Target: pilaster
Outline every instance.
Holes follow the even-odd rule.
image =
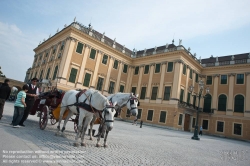
[[[250,101],[249,103],[250,99],[250,72],[247,72],[245,73],[246,77],[246,100],[245,98],[246,107],[244,108],[246,108],[244,113],[244,117],[250,117]]]
[[[179,99],[180,89],[181,78],[181,74],[183,67],[183,62],[182,60],[179,60],[175,61],[174,69],[175,75],[174,73],[173,86],[171,96],[171,98],[175,99]],[[175,100],[171,100],[170,99],[169,104],[177,104],[177,101]]]
[[[62,60],[59,67],[58,82],[62,84],[66,84],[67,82],[67,77],[66,79],[69,70],[71,59],[73,51],[76,41],[76,39],[70,37],[66,39],[68,40],[67,41],[65,47],[64,54],[63,52]]]
[[[126,91],[124,92],[131,93],[130,89],[131,87],[132,80],[133,74],[132,76],[133,71],[132,73],[133,69],[133,67],[131,66],[128,67],[128,72],[126,84],[126,88],[125,86]]]
[[[90,50],[90,46],[87,46],[86,44],[84,51],[82,62],[80,67],[80,71],[76,87],[79,88],[81,88],[83,85],[83,78],[86,64],[87,60]]]
[[[114,62],[114,57],[110,56],[109,57],[109,62],[108,67],[109,65],[107,75],[105,80],[104,89],[103,91],[105,92],[102,94],[107,95],[108,95],[108,88],[110,77],[111,72]]]
[[[212,107],[211,108],[215,110],[216,110],[215,113],[216,113],[218,108],[217,109],[218,103],[218,84],[220,75],[219,74],[215,74],[214,76],[213,74],[213,79],[214,81],[213,86],[214,84],[213,90],[212,103]]]
[[[162,99],[162,96],[164,92],[163,85],[164,87],[164,78],[166,70],[166,66],[167,62],[162,62],[161,65],[161,75],[160,82],[159,91],[156,101],[156,103],[161,103]]]
[[[184,97],[183,101],[186,102],[187,102],[188,91],[189,93],[188,88],[189,78],[190,72],[190,68],[187,64],[186,77],[186,82],[184,92]],[[191,96],[190,97],[191,99]]]
[[[227,108],[226,115],[233,115],[233,104],[234,100],[233,93],[234,85],[235,75],[237,74],[233,73],[229,73],[231,74],[228,74],[229,78],[229,90],[228,97]]]
[[[141,88],[141,84],[142,76],[143,72],[142,74],[144,65],[141,65],[139,68],[139,76],[137,88],[136,90],[136,94],[140,94]]]
[[[100,66],[101,56],[102,52],[98,50],[97,53],[97,55],[95,67],[93,75],[93,78],[91,84],[91,88],[97,88],[95,87],[98,74],[99,66]]]
[[[150,67],[149,80],[147,88],[146,93],[145,101],[148,102],[149,102],[150,98],[150,94],[152,90],[151,89],[152,85],[150,84],[152,84],[152,80],[154,72],[154,69],[155,63],[151,63],[153,64],[150,64]]]
[[[122,67],[125,65],[121,62],[119,62],[118,76],[117,79],[115,87],[115,89],[114,93],[117,93],[119,90],[120,84],[120,80],[122,71]]]

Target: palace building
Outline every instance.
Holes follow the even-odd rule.
[[[91,25],[88,28],[75,21],[68,26],[65,25],[63,29],[38,45],[34,50],[35,54],[32,66],[28,71],[26,77],[26,81],[33,77],[50,80],[53,86],[63,90],[93,88],[98,90],[103,94],[107,96],[114,93],[122,92],[139,94],[140,103],[138,119],[145,123],[162,126],[168,128],[193,132],[196,120],[196,114],[198,109],[198,105],[200,105],[199,119],[198,124],[203,127],[203,133],[207,134],[246,140],[250,140],[250,53],[239,54],[220,57],[212,57],[205,59],[197,59],[195,54],[190,54],[190,48],[186,49],[182,44],[181,39],[176,46],[173,40],[171,44],[139,51],[129,49],[106,36],[94,30]],[[129,112],[124,111],[121,115],[123,119],[132,120],[135,118],[127,115]],[[201,95],[200,102],[198,96],[201,86],[198,85],[201,79],[204,83],[204,87]],[[205,92],[209,86],[209,93]]]

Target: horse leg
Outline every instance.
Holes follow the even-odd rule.
[[[78,132],[76,134],[75,141],[73,145],[77,147],[79,146],[78,141],[79,136],[81,135],[81,131],[80,131],[82,127],[82,123],[83,119],[85,116],[85,112],[81,111],[80,110],[79,117],[78,123],[79,121],[78,126]]]
[[[96,147],[100,147],[102,145],[99,144],[101,135],[103,134],[104,130],[103,131],[104,127],[104,123],[103,125],[100,124],[98,131],[98,135]],[[101,121],[101,123],[102,123],[102,122]]]
[[[89,124],[92,119],[93,116],[91,115],[92,116],[87,116],[85,120],[85,123],[83,124],[83,128],[81,140],[81,146],[86,146],[86,144],[84,140],[84,137]]]
[[[107,145],[107,141],[106,143],[109,131],[107,129],[106,132],[104,140],[104,148],[105,148],[109,147]]]
[[[92,135],[92,130],[94,123],[96,119],[96,116],[94,114],[93,117],[90,123],[90,140],[93,140]]]
[[[66,109],[67,108],[63,106],[62,108],[61,106],[60,112],[59,121],[58,122],[57,131],[55,135],[57,136],[61,134],[59,133],[60,131],[60,124],[62,120],[63,115]]]
[[[65,120],[64,119],[64,123],[61,131],[61,136],[64,137],[65,137],[64,132],[66,125],[69,119],[73,114],[73,112],[69,111],[69,112]]]

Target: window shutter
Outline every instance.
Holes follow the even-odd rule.
[[[119,92],[124,92],[124,86],[122,85],[120,85],[120,89]]]
[[[125,64],[124,63],[123,73],[127,73],[127,67],[129,67]]]
[[[144,74],[148,74],[149,70],[149,65],[145,65],[144,70]]]
[[[83,86],[89,87],[90,80],[91,76],[91,74],[87,73],[86,72],[84,81]]]
[[[57,75],[58,66],[56,66],[54,72],[53,76],[53,80],[55,80]]]
[[[95,59],[96,51],[95,49],[91,49],[90,57],[91,59]]]
[[[75,81],[77,73],[77,69],[73,68],[72,67],[70,75],[69,82],[75,83]]]
[[[146,91],[146,87],[142,87],[141,90],[140,100],[141,99],[145,99]]]
[[[172,72],[173,70],[173,62],[168,62],[168,65],[167,72]]]
[[[133,74],[138,75],[139,71],[139,66],[135,67],[135,73]]]
[[[165,123],[166,119],[166,111],[161,111],[160,117],[160,121],[161,123]]]
[[[152,121],[153,117],[153,110],[148,110],[147,120],[150,121]]]
[[[83,46],[83,44],[79,42],[78,43],[76,51],[77,53],[82,54]]]
[[[160,72],[160,68],[161,64],[156,64],[155,69],[155,73],[159,73]]]

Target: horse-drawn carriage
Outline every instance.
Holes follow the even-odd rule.
[[[36,99],[33,107],[30,112],[30,115],[35,115],[37,112],[37,114],[39,117],[39,125],[41,130],[43,130],[46,128],[49,118],[50,120],[51,125],[55,125],[58,122],[60,114],[60,110],[61,102],[65,93],[66,92],[64,92],[60,90],[53,90],[55,91],[46,92],[41,94],[38,99]],[[75,115],[75,116],[73,119],[72,116],[69,120],[73,122],[74,122],[74,129],[76,133],[77,131],[78,121],[79,115]],[[68,109],[64,114],[63,117],[63,119],[64,121],[68,114]]]

